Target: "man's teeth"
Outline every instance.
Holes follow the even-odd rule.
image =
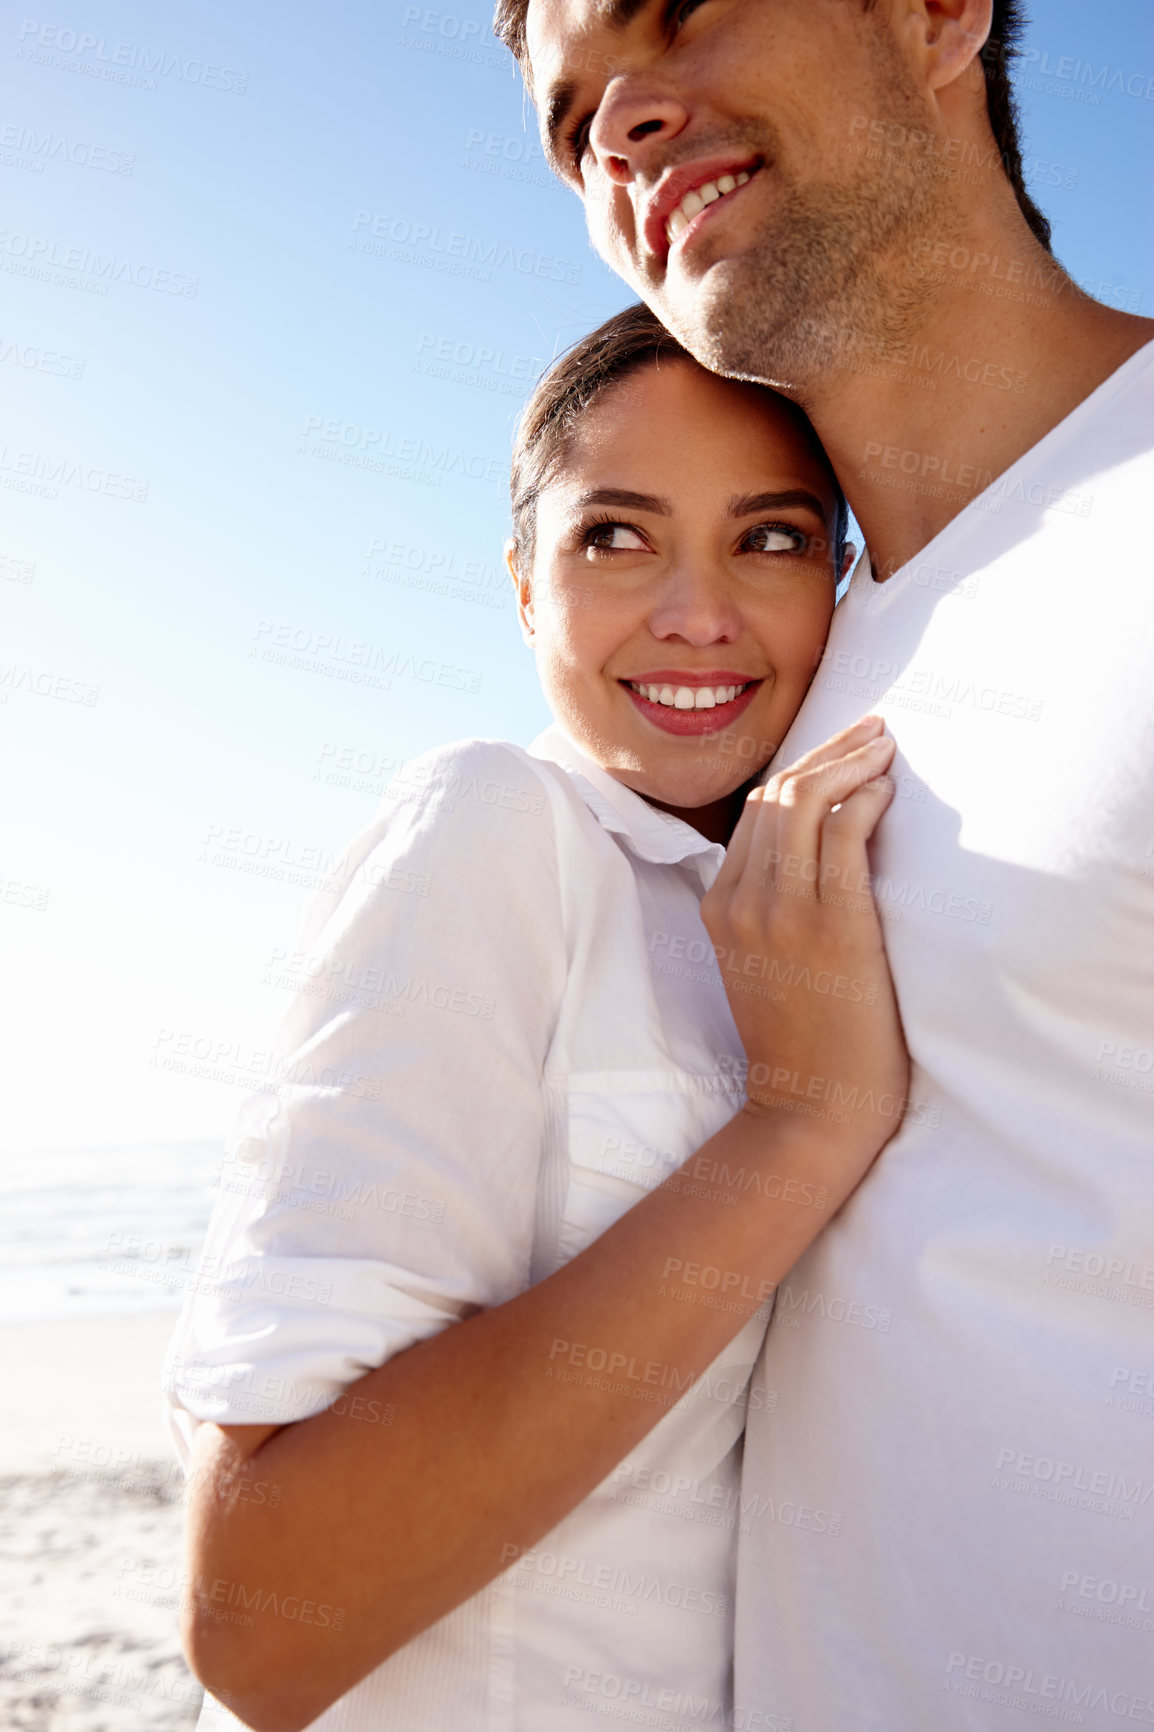
[[[683,710],[700,709],[709,709],[734,700],[738,695],[746,690],[751,681],[735,685],[697,688],[629,682],[632,689],[652,703]]]
[[[671,243],[706,206],[748,182],[751,177],[748,171],[742,171],[736,175],[726,174],[687,193],[666,222],[667,239]]]

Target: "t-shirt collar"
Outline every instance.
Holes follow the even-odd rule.
[[[653,864],[678,864],[694,858],[710,882],[724,857],[724,846],[710,841],[692,826],[654,806],[594,762],[555,723],[542,732],[528,748],[531,755],[559,764],[570,776],[586,805],[606,830],[621,837],[622,843],[637,857]]]

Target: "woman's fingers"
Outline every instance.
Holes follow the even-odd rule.
[[[885,724],[879,716],[867,715],[851,726],[834,735],[793,762],[774,772],[768,782],[769,787],[784,777],[810,770],[844,757],[883,733]]]
[[[859,785],[825,820],[822,827],[819,878],[819,898],[824,902],[836,902],[850,912],[874,915],[875,907],[866,844],[894,798],[895,784],[890,777],[883,775]]]
[[[896,791],[887,773],[896,749],[876,718],[867,718],[777,775],[749,797],[723,871],[702,904],[702,915],[715,946],[729,1005],[749,1061],[750,1098],[758,1110],[794,1124],[798,1110],[824,1117],[831,1145],[871,1159],[897,1126],[895,1116],[878,1103],[903,1099],[909,1071],[870,877],[866,845]]]
[[[823,830],[835,808],[850,798],[859,788],[879,777],[890,765],[896,748],[892,737],[878,736],[839,758],[785,773],[773,797],[778,810],[774,831],[774,843],[761,867],[774,883],[786,881],[794,891],[807,882],[816,896],[819,882]]]
[[[719,893],[728,890],[741,878],[746,866],[766,791],[764,787],[757,787],[750,791],[745,800],[742,811],[727,846],[725,857],[715,881],[715,888]]]
[[[774,824],[773,814],[765,809],[776,803],[786,779],[812,771],[845,757],[881,736],[884,724],[881,718],[871,715],[844,729],[750,792],[727,848],[726,856],[715,883],[719,892],[731,889],[744,874],[757,836],[759,849],[767,842],[766,829]]]

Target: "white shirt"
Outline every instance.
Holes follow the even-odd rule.
[[[289,1422],[323,1411],[366,1371],[480,1306],[500,1305],[572,1257],[718,1130],[741,1105],[744,1056],[698,909],[724,851],[613,780],[552,728],[528,751],[503,743],[466,740],[411,763],[345,859],[341,889],[316,901],[301,950],[285,954],[272,973],[297,994],[279,1041],[287,1079],[248,1102],[229,1150],[199,1282],[173,1341],[167,1382],[183,1456],[198,1422]],[[587,1732],[591,1713],[646,1716],[646,1724],[726,1724],[731,1706],[733,1556],[739,1515],[739,1450],[749,1375],[765,1330],[762,1314],[679,1401],[665,1367],[635,1364],[614,1374],[639,1399],[675,1403],[627,1462],[525,1558],[364,1680],[314,1723],[330,1732]],[[545,1374],[577,1378],[607,1374],[602,1343],[567,1344]],[[260,1582],[220,1588],[220,1617],[243,1618]],[[308,1621],[336,1626],[341,1608],[309,1604]],[[386,1404],[365,1405],[351,1420],[387,1425]],[[202,1726],[239,1724],[210,1701]],[[681,1295],[716,1303],[707,1285]]]
[[[898,795],[882,824],[871,864],[914,1069],[915,1114],[832,1225],[780,1287],[757,1378],[779,1397],[771,1422],[751,1409],[745,1456],[745,1500],[808,1499],[843,1516],[836,1539],[762,1521],[739,1540],[736,1724],[808,1732],[942,1732],[1027,1726],[1025,1715],[1101,1728],[1154,1724],[1154,566],[1149,549],[1154,473],[1154,344],[1137,354],[883,585],[861,566],[836,614],[823,666],[782,753],[787,760],[873,709],[898,741]]]

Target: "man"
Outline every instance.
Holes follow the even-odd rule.
[[[898,792],[871,862],[914,1067],[914,1111],[863,1187],[781,1287],[757,1382],[777,1393],[749,1416],[738,1594],[735,1724],[800,1732],[916,1732],[1020,1725],[1019,1713],[1103,1727],[1154,1720],[1154,880],[1154,596],[1145,522],[1154,481],[1154,325],[1087,299],[1048,252],[1049,226],[1024,191],[1008,69],[1020,23],[1014,0],[500,0],[495,27],[523,64],[554,170],[584,200],[593,244],[707,366],[776,385],[805,406],[825,443],[868,543],[800,718],[782,750],[785,762],[869,708],[885,717],[899,745]]]

